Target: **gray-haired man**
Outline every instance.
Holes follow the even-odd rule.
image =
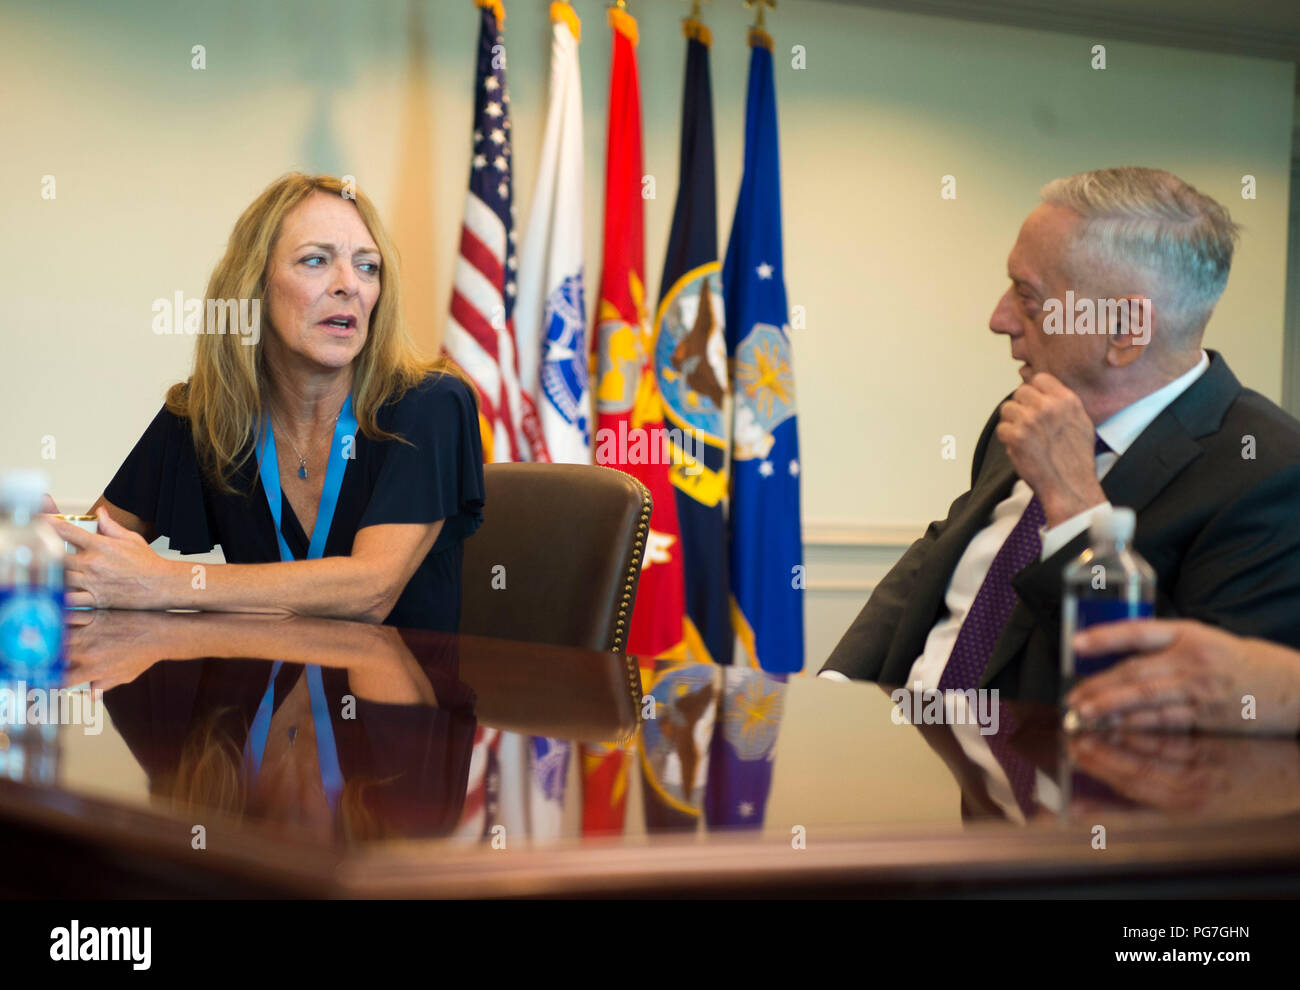
[[[879,586],[825,664],[821,675],[941,689],[998,688],[1004,697],[1057,701],[1061,571],[1084,548],[1091,517],[1113,504],[1137,510],[1136,547],[1158,572],[1157,615],[1196,618],[1241,633],[1300,647],[1300,423],[1260,395],[1242,387],[1219,354],[1202,350],[1201,336],[1228,277],[1237,229],[1224,208],[1166,171],[1118,167],[1052,181],[1024,224],[1008,259],[1009,286],[990,319],[990,330],[1007,338],[1024,382],[989,419],[975,448],[971,488],[908,550]]]

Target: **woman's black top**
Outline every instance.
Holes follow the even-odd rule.
[[[484,494],[481,439],[474,400],[468,387],[452,375],[434,373],[376,412],[379,427],[410,442],[372,441],[359,430],[345,469],[334,517],[325,543],[324,556],[349,556],[357,531],[371,525],[444,522],[436,542],[403,591],[386,624],[455,632],[459,625],[463,541],[481,525]],[[231,481],[242,494],[227,494],[215,488],[200,468],[189,423],[162,408],[104,491],[106,500],[154,525],[156,535],[169,537],[170,548],[183,554],[206,553],[219,544],[228,564],[279,562],[280,555],[271,514],[257,469],[256,456],[249,455]],[[296,559],[306,558],[310,539],[282,494],[281,532]]]

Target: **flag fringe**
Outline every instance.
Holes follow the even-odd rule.
[[[553,23],[564,23],[568,26],[576,41],[581,41],[581,21],[571,4],[562,0],[557,0],[550,5],[550,18]]]
[[[751,28],[748,33],[748,43],[750,47],[754,47],[761,46],[766,48],[770,51],[774,51],[774,43],[772,37],[765,31],[759,28]]]
[[[491,10],[495,15],[498,27],[503,26],[506,17],[504,7],[503,0],[475,0],[476,6],[482,8]]]
[[[608,13],[609,24],[613,29],[627,37],[634,47],[638,42],[638,28],[636,19],[624,10],[616,7],[610,7]]]
[[[700,21],[690,18],[683,21],[683,34],[689,40],[699,41],[707,47],[711,47],[712,41],[712,34],[710,29]]]

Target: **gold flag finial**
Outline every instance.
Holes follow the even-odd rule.
[[[702,21],[701,0],[692,0],[691,10],[689,16],[683,20],[683,34],[689,39],[697,40],[710,47],[712,39],[711,33]]]
[[[752,29],[760,31],[765,30],[765,9],[770,8],[774,10],[776,6],[776,0],[744,0],[744,4],[747,9],[757,9],[757,14],[755,22],[752,26]]]

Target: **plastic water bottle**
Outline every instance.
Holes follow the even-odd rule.
[[[1120,653],[1076,658],[1073,647],[1074,634],[1095,624],[1154,616],[1156,581],[1154,570],[1131,546],[1137,520],[1131,508],[1115,508],[1108,513],[1100,513],[1090,527],[1091,546],[1065,568],[1064,575],[1061,653],[1062,698],[1071,689],[1076,681],[1102,670],[1124,658]]]
[[[46,476],[37,471],[10,471],[0,476],[0,674],[39,683],[56,678],[61,668],[64,627],[64,544],[50,525],[39,516],[48,482]]]

